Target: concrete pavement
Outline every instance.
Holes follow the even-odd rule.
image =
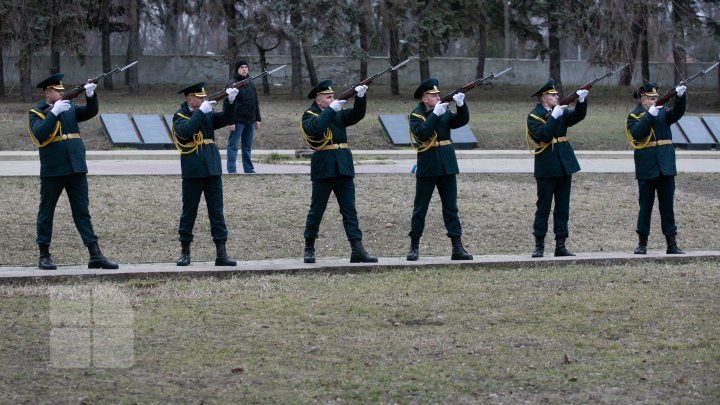
[[[180,175],[179,154],[175,151],[116,150],[118,151],[87,151],[89,175]],[[533,173],[533,156],[522,150],[456,150],[461,173]],[[411,150],[357,150],[353,152],[357,173],[409,173],[415,163],[415,152]],[[576,151],[583,172],[606,173],[634,173],[633,151]],[[276,163],[255,163],[257,174],[309,174],[309,159],[295,159],[295,150],[253,150],[253,156],[259,159],[273,154],[290,158]],[[10,152],[0,151],[0,176],[38,176],[40,164],[37,151],[19,152]],[[709,173],[720,173],[720,151],[677,151],[677,167],[680,172]],[[225,150],[220,152],[224,158]]]
[[[241,261],[234,267],[216,267],[213,262],[194,262],[188,267],[179,267],[172,263],[120,264],[120,270],[89,270],[86,265],[60,266],[55,271],[45,271],[32,267],[0,266],[0,284],[69,282],[94,279],[103,280],[112,280],[205,277],[226,277],[267,274],[324,273],[352,273],[396,269],[407,269],[457,266],[476,269],[518,269],[538,267],[559,267],[571,265],[617,265],[656,262],[686,263],[693,261],[720,261],[720,251],[689,251],[684,255],[668,255],[662,250],[650,250],[647,255],[636,255],[631,252],[602,252],[580,253],[573,257],[547,257],[536,259],[531,258],[529,254],[517,255],[476,255],[472,261],[451,261],[448,256],[424,256],[414,262],[407,261],[404,257],[380,257],[378,263],[352,264],[347,257],[339,258],[319,258],[315,264],[304,264],[301,257],[281,259]]]

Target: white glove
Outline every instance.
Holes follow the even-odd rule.
[[[347,100],[335,100],[331,102],[332,103],[328,106],[336,112],[340,111],[342,109],[343,105],[347,103]]]
[[[682,97],[687,89],[687,86],[683,85],[678,85],[680,86],[676,86],[675,89],[676,92],[679,97]]]
[[[213,111],[213,110],[214,105],[215,107],[216,101],[208,100],[206,100],[200,105],[199,110],[206,114]]]
[[[562,116],[564,112],[567,107],[567,105],[556,105],[553,109],[551,113],[551,115],[552,117],[557,119]]]
[[[51,110],[52,113],[57,116],[62,113],[70,109],[71,105],[69,100],[58,100],[54,105]]]
[[[577,96],[578,94],[578,99],[579,103],[583,103],[589,92],[588,90],[580,89],[576,91]]]
[[[229,88],[226,88],[226,94],[228,95],[228,99],[230,103],[233,103],[236,97],[239,92],[239,90],[233,87]]]
[[[366,85],[359,85],[354,88],[357,94],[356,97],[358,98],[363,98],[368,88],[368,86]]]
[[[651,106],[648,110],[648,112],[651,116],[656,117],[661,109],[663,109],[664,106]]]
[[[92,97],[97,86],[97,84],[93,83],[88,83],[84,85],[84,86],[87,98],[88,97]]]
[[[457,93],[453,95],[453,99],[455,102],[457,107],[462,107],[464,104],[465,93]]]
[[[433,114],[438,115],[436,116],[440,117],[446,113],[447,109],[447,107],[449,103],[442,103],[438,102],[435,106],[433,110]]]

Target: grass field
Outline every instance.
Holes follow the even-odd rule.
[[[90,209],[103,252],[121,263],[145,262],[173,262],[178,256],[177,228],[181,204],[179,176],[90,176]],[[310,179],[302,175],[224,176],[224,210],[229,231],[228,252],[240,260],[302,257],[303,231],[310,199]],[[532,227],[536,194],[535,179],[529,174],[461,174],[458,178],[460,215],[466,248],[473,254],[529,254],[533,246]],[[569,249],[586,252],[611,251],[631,251],[636,245],[637,186],[632,174],[599,174],[582,172],[574,176],[571,204]],[[356,176],[357,208],[365,246],[373,254],[383,256],[405,256],[409,242],[408,236],[415,182],[411,174],[370,174]],[[720,174],[682,174],[677,177],[676,212],[680,247],[688,249],[719,249]],[[38,252],[34,241],[39,189],[38,178],[4,178],[0,179],[4,202],[0,207],[0,227],[10,238],[3,238],[0,251],[0,265],[36,265]],[[87,262],[87,250],[83,247],[71,218],[67,198],[62,195],[56,211],[52,249],[57,264],[80,264]],[[331,197],[316,246],[318,257],[347,257],[350,251],[336,203]],[[450,246],[443,224],[438,194],[432,200],[420,249],[421,255],[450,255]],[[192,258],[197,261],[215,260],[205,205],[201,203],[195,230]],[[655,209],[649,249],[661,249],[665,246]]]
[[[716,403],[720,393],[720,284],[717,262],[676,265],[646,264],[636,266],[493,269],[453,269],[391,270],[366,274],[244,277],[220,280],[129,281],[124,283],[81,283],[68,286],[0,286],[0,403],[156,403],[371,403]],[[94,347],[93,362],[120,352],[107,337],[106,318],[120,315],[131,320],[130,355],[121,359],[123,368],[96,367],[60,368],[52,355],[61,347]],[[85,340],[52,343],[49,337],[69,328],[88,331]],[[82,310],[94,317],[82,318]]]
[[[531,86],[490,86],[468,93],[467,100],[470,111],[470,125],[478,140],[478,149],[525,149],[525,120],[536,100],[528,96],[536,90]],[[624,127],[627,115],[635,106],[631,88],[598,86],[593,88],[588,99],[589,109],[586,119],[568,132],[575,149],[588,150],[628,150]],[[259,97],[264,126],[255,134],[254,147],[258,149],[306,149],[298,128],[301,117],[311,100],[290,100],[285,89],[272,88],[273,94]],[[394,149],[383,133],[378,117],[382,114],[407,114],[415,108],[416,102],[411,96],[413,89],[403,89],[401,96],[391,96],[384,87],[372,86],[368,94],[368,109],[366,117],[349,131],[350,146],[355,149]],[[174,89],[164,88],[144,88],[139,96],[129,96],[125,90],[110,92],[99,90],[100,113],[173,114],[183,100]],[[29,104],[6,101],[0,103],[0,134],[4,140],[0,144],[0,150],[36,150],[29,140],[26,127],[28,110],[36,103]],[[688,91],[688,114],[719,113],[714,89],[692,89]],[[98,117],[81,124],[81,133],[88,149],[93,150],[112,149],[103,131]],[[216,135],[219,145],[225,147],[229,131],[221,128]],[[77,101],[84,103],[82,95]],[[442,88],[443,92],[454,90]]]

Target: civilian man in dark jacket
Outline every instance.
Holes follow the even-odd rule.
[[[667,243],[666,254],[685,254],[677,245],[676,239],[677,229],[674,214],[674,201],[676,168],[675,153],[670,126],[679,120],[685,113],[687,98],[685,94],[686,86],[681,85],[675,88],[677,94],[673,108],[667,110],[662,106],[654,106],[658,96],[656,83],[646,83],[633,94],[634,98],[639,98],[639,103],[627,118],[626,130],[633,141],[635,167],[639,190],[639,210],[636,231],[640,241],[633,253],[637,254],[646,254],[653,204],[657,192],[661,222],[661,228]]]
[[[534,152],[535,158],[534,170],[537,186],[537,199],[533,233],[535,237],[535,248],[531,257],[544,257],[544,241],[548,226],[548,220],[553,199],[555,203],[553,214],[554,232],[556,241],[555,256],[574,256],[566,247],[565,243],[569,234],[568,227],[572,174],[580,171],[580,167],[567,136],[567,129],[586,118],[588,90],[577,90],[578,100],[575,110],[568,110],[566,106],[559,105],[559,96],[554,86],[554,81],[550,80],[531,96],[538,98],[538,103],[527,117],[526,137],[531,138],[538,145]],[[549,118],[544,117],[549,113]]]
[[[39,149],[41,169],[40,174],[40,204],[37,219],[37,242],[40,252],[38,267],[44,270],[53,270],[57,268],[53,262],[49,250],[51,241],[55,208],[62,191],[66,191],[70,203],[73,219],[82,239],[90,254],[88,268],[118,269],[118,264],[109,260],[102,254],[98,245],[98,238],[94,232],[89,211],[89,200],[84,141],[80,138],[78,122],[86,121],[97,115],[99,109],[97,96],[95,92],[96,84],[91,83],[85,84],[86,106],[78,106],[72,101],[62,99],[64,87],[62,83],[63,73],[58,73],[40,82],[37,87],[44,90],[45,101],[38,103],[29,112],[29,128],[31,139]],[[50,107],[49,113],[44,111]]]
[[[406,259],[410,261],[419,260],[419,242],[424,230],[426,215],[435,187],[441,197],[443,217],[448,236],[451,240],[452,246],[451,260],[472,260],[473,256],[466,252],[462,244],[461,237],[462,233],[457,204],[457,185],[456,176],[459,172],[455,150],[451,140],[451,129],[459,128],[469,123],[469,112],[463,93],[454,94],[453,98],[457,107],[457,114],[448,110],[448,103],[441,103],[439,94],[437,79],[429,78],[419,85],[414,94],[414,98],[421,100],[409,117],[410,134],[420,145],[417,156],[416,187],[410,232],[411,244]]]
[[[226,251],[227,230],[223,215],[222,171],[220,153],[214,142],[214,129],[225,127],[235,119],[235,109],[233,103],[238,93],[238,89],[232,88],[225,89],[228,96],[223,104],[223,112],[219,113],[213,112],[215,101],[209,101],[205,99],[207,95],[203,87],[205,82],[200,82],[182,89],[177,93],[183,93],[187,99],[173,116],[173,139],[181,155],[182,188],[183,202],[179,225],[179,239],[181,243],[181,254],[177,262],[178,267],[190,265],[190,245],[193,239],[193,229],[201,196],[205,195],[213,240],[216,246],[215,266],[235,266],[236,262],[228,257]]]
[[[348,147],[346,127],[356,124],[366,115],[366,85],[360,85],[355,88],[356,94],[353,108],[342,109],[347,100],[335,100],[331,80],[322,80],[309,93],[307,98],[315,100],[302,116],[301,131],[306,142],[315,151],[311,158],[311,174],[312,188],[311,205],[306,219],[304,259],[305,263],[315,263],[315,241],[318,236],[319,227],[331,193],[335,193],[343,220],[344,229],[351,246],[351,263],[362,262],[378,262],[377,258],[370,256],[363,246],[355,204],[354,168],[352,154]]]
[[[261,125],[261,118],[257,93],[254,83],[250,81],[240,89],[234,104],[236,109],[235,122],[229,126],[230,132],[227,147],[227,173],[237,173],[236,164],[238,148],[238,141],[241,146],[241,157],[244,173],[255,173],[254,167],[251,158],[252,143],[255,129],[259,129]],[[244,80],[249,77],[249,71],[248,62],[241,60],[235,64],[235,71],[234,80],[228,85]]]

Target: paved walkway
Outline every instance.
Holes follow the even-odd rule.
[[[533,260],[529,254],[519,255],[475,255],[473,261],[452,261],[446,256],[438,257],[426,256],[415,262],[409,262],[403,257],[380,257],[378,263],[360,264],[350,264],[348,258],[319,258],[315,264],[306,264],[299,258],[245,261],[240,261],[236,267],[216,267],[213,262],[194,262],[188,267],[179,267],[172,263],[121,264],[119,270],[89,270],[86,265],[70,266],[60,266],[54,271],[43,271],[33,267],[0,266],[0,284],[19,283],[69,282],[87,279],[117,280],[159,278],[206,277],[227,277],[260,274],[287,274],[308,272],[335,273],[362,272],[393,269],[456,266],[471,268],[525,268],[542,266],[553,267],[573,265],[619,265],[631,263],[656,262],[686,263],[692,261],[720,261],[720,251],[690,251],[683,255],[668,255],[662,250],[650,250],[647,255],[636,255],[629,252],[603,252],[579,253],[574,257],[547,257]]]
[[[176,151],[151,151],[123,150],[121,151],[88,151],[87,156],[89,175],[180,175],[179,156]],[[507,151],[457,150],[458,162],[462,173],[533,173],[534,157],[525,151]],[[360,150],[353,151],[357,173],[409,173],[415,163],[415,152],[411,150]],[[576,151],[583,172],[608,173],[634,173],[633,151]],[[31,152],[0,152],[0,176],[37,176],[41,170],[37,152]],[[680,172],[711,173],[720,173],[720,151],[677,151],[677,167]],[[295,151],[287,150],[256,150],[252,153],[256,159],[273,154],[293,157],[289,161],[276,164],[255,163],[257,174],[310,174],[309,159],[295,159]]]

